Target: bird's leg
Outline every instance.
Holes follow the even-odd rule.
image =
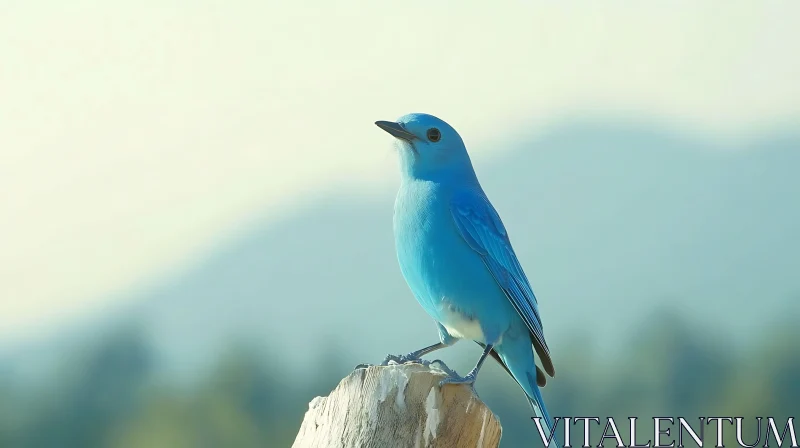
[[[421,357],[432,352],[452,345],[458,341],[458,339],[449,334],[445,328],[441,324],[437,322],[437,326],[440,338],[440,342],[423,348],[404,355],[388,355],[380,365],[385,366],[392,362],[399,364],[412,363],[418,363],[428,365],[432,363],[420,359]],[[355,368],[355,370],[372,366],[369,364],[359,364]],[[434,363],[444,364],[441,361],[435,359]],[[448,374],[455,376],[451,370],[447,369]]]
[[[493,348],[493,344],[487,344],[482,354],[475,367],[470,372],[467,376],[463,377],[451,376],[444,379],[440,382],[440,387],[446,384],[465,384],[472,385],[475,381],[478,373],[483,363]]]
[[[429,353],[448,346],[449,345],[443,342],[438,343],[434,344],[412,352],[405,355],[387,355],[383,362],[379,365],[386,366],[391,362],[398,364],[415,363],[428,364],[422,360],[421,357]],[[366,368],[372,366],[369,364],[359,364],[354,368],[357,369]]]
[[[383,365],[387,365],[391,361],[401,364],[412,362],[417,362],[421,360],[421,357],[432,352],[447,346],[443,341],[438,343],[434,344],[412,352],[405,355],[388,355],[383,362]]]
[[[454,344],[459,340],[448,333],[446,328],[441,323],[436,322],[437,327],[440,338],[440,342],[405,355],[398,356],[394,355],[388,355],[382,364],[385,365],[392,361],[401,364],[409,362],[416,362],[424,364],[421,359],[421,357],[432,352]],[[443,364],[440,360],[439,364]]]

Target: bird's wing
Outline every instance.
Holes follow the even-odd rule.
[[[481,255],[485,264],[515,309],[525,322],[532,336],[532,342],[546,372],[553,377],[555,372],[548,347],[545,340],[536,298],[525,274],[514,252],[506,231],[498,214],[483,193],[467,191],[455,196],[451,204],[451,211],[456,225],[461,235],[471,248]]]

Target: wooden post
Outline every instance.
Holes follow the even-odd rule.
[[[433,366],[413,363],[400,365],[376,366],[355,370],[341,381],[328,397],[316,397],[310,405],[292,448],[413,447],[461,448],[498,448],[502,430],[498,419],[467,385],[449,385],[439,388],[439,382],[447,375]]]

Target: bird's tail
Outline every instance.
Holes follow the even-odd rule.
[[[511,341],[505,341],[497,351],[510,373],[524,391],[535,414],[540,418],[546,437],[553,439],[546,447],[553,448],[562,448],[556,433],[555,423],[546,408],[536,380],[536,367],[533,352],[530,344],[510,344]]]
[[[535,414],[542,419],[542,422],[547,429],[546,436],[552,438],[551,446],[555,448],[560,448],[561,446],[557,435],[554,421],[547,410],[542,396],[540,390],[535,381],[535,376],[529,373],[525,376],[529,383],[529,388],[523,387],[528,397],[528,400]]]

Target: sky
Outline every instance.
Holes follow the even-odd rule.
[[[627,2],[508,2],[487,8],[485,2],[377,2],[184,2],[172,0],[129,2],[62,1],[3,1],[0,15],[0,339],[27,335],[69,318],[111,305],[126,292],[165,277],[242,231],[256,219],[275,219],[337,187],[364,196],[378,188],[396,188],[397,175],[391,140],[371,123],[413,112],[430,112],[457,127],[479,161],[492,158],[519,134],[536,132],[575,115],[598,117],[648,117],[720,139],[744,138],[799,122],[800,113],[800,59],[793,55],[800,43],[800,2],[668,2],[646,5]]]

